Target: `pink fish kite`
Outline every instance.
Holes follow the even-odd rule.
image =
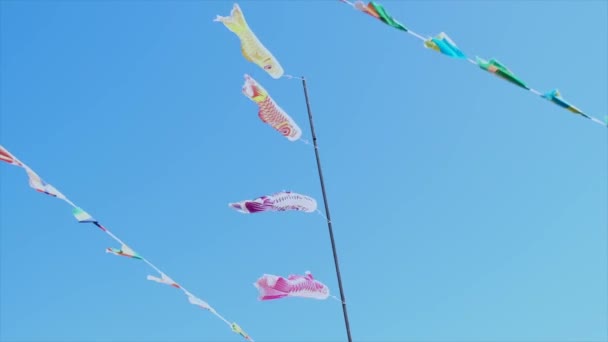
[[[330,294],[329,288],[322,283],[314,279],[311,273],[307,271],[304,276],[300,275],[290,275],[286,278],[280,276],[265,274],[256,281],[253,285],[258,289],[259,293],[258,299],[263,301],[268,300],[277,299],[285,297],[301,297],[322,300],[327,299]]]

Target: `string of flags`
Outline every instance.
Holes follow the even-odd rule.
[[[28,166],[23,162],[18,159],[5,148],[0,145],[0,160],[24,169],[28,177],[30,187],[39,192],[62,200],[69,204],[72,208],[72,214],[79,223],[87,223],[92,224],[108,235],[111,238],[121,247],[117,248],[107,248],[106,253],[142,261],[158,273],[158,276],[148,275],[147,280],[167,285],[180,290],[185,294],[189,302],[194,305],[209,312],[224,322],[236,333],[244,337],[246,340],[253,341],[243,330],[237,323],[228,321],[206,302],[196,296],[175,281],[144,257],[135,251],[115,235],[106,227],[81,208],[76,205],[57,189],[50,184],[46,182]]]
[[[569,111],[574,114],[579,115],[601,125],[608,127],[608,115],[605,122],[584,112],[564,99],[557,88],[544,93],[530,87],[520,78],[513,73],[510,69],[495,58],[487,60],[479,57],[471,58],[464,53],[444,31],[433,37],[425,37],[415,32],[401,23],[390,15],[383,6],[376,2],[371,1],[366,4],[362,1],[339,0],[355,9],[372,17],[391,27],[406,33],[422,41],[423,46],[452,58],[466,60],[472,64],[502,79],[528,91]]]

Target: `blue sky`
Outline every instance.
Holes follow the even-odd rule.
[[[606,130],[462,61],[454,60],[424,48],[419,41],[335,1],[241,1],[248,23],[290,74],[307,76],[354,339],[358,341],[595,341],[608,340],[607,259],[608,155]],[[3,1],[0,5],[0,143],[162,270],[242,327],[258,341],[345,341],[340,303],[293,298],[260,303],[252,283],[264,273],[285,275],[309,270],[339,295],[326,224],[319,215],[293,212],[244,215],[230,210],[226,204],[286,189],[314,196],[322,203],[313,150],[303,143],[291,143],[257,119],[256,106],[241,94],[244,73],[252,75],[310,136],[301,86],[297,80],[274,80],[241,56],[238,39],[221,24],[212,22],[216,14],[228,15],[233,3],[228,1],[148,2]],[[120,247],[94,227],[76,223],[67,204],[29,189],[24,171],[7,164],[0,166],[0,340],[8,341],[240,341],[221,321],[189,304],[179,291],[144,279],[151,271],[141,262],[104,254],[105,247]],[[417,32],[428,36],[444,31],[469,55],[498,59],[541,92],[556,88],[578,107],[601,118],[608,114],[608,13],[608,5],[601,1],[402,1],[383,1],[389,13]]]

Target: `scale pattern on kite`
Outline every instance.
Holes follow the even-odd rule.
[[[330,294],[329,288],[324,284],[314,279],[310,272],[305,272],[305,276],[299,275],[290,275],[286,278],[280,276],[265,274],[261,277],[253,284],[259,290],[259,300],[270,300],[288,297],[299,297],[323,300],[328,298]]]
[[[259,108],[258,115],[261,120],[271,126],[289,140],[294,141],[298,140],[302,135],[302,131],[292,118],[280,107],[273,100],[265,89],[250,76],[246,74],[244,75],[245,81],[242,90],[243,94],[257,104]]]
[[[238,36],[241,42],[241,51],[243,55],[247,60],[256,64],[267,72],[272,78],[277,79],[283,76],[284,71],[276,58],[272,54],[260,41],[247,24],[243,13],[238,4],[234,4],[230,16],[226,17],[217,15],[214,21],[223,23],[227,28]]]
[[[230,203],[228,206],[242,213],[255,213],[267,211],[295,211],[314,212],[317,208],[317,204],[316,200],[308,196],[288,191],[282,191],[274,194],[262,196],[253,200],[245,200],[240,202]]]

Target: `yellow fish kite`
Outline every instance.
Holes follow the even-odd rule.
[[[247,60],[256,64],[265,70],[269,75],[275,79],[281,78],[284,74],[284,70],[276,59],[264,45],[259,40],[248,25],[241,9],[238,4],[234,4],[230,16],[224,17],[218,15],[214,20],[216,22],[222,22],[228,29],[236,34],[241,41],[241,50],[243,55]]]

